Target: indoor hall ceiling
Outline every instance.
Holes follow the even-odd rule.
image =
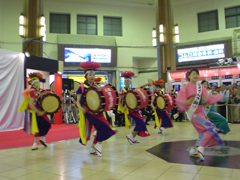
[[[155,5],[155,0],[43,0],[46,2],[50,1],[59,2],[68,2],[83,3],[96,4],[113,5],[131,6],[137,6],[148,7],[153,8]],[[172,0],[172,5],[177,5],[191,3],[198,0]]]

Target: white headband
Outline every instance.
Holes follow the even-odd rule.
[[[124,82],[126,80],[128,80],[132,82],[132,79],[128,78],[124,78]]]
[[[85,76],[86,75],[91,72],[96,72],[93,70],[88,70],[85,72]]]
[[[39,82],[40,82],[39,79],[34,79],[31,84],[31,87],[34,83]]]

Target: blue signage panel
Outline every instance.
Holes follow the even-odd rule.
[[[213,45],[196,47],[190,48],[178,49],[177,51],[178,57],[178,61],[179,63],[192,61],[205,60],[213,59],[224,58],[225,56],[224,44],[216,44],[218,45]]]

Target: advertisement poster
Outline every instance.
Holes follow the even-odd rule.
[[[178,57],[178,61],[179,63],[192,61],[205,60],[221,58],[223,58],[225,57],[225,53],[224,44],[219,44],[215,45],[211,45],[190,48],[178,49],[177,51]]]
[[[111,49],[93,49],[87,48],[89,49],[81,48],[65,48],[64,52],[65,58],[65,62],[70,63],[76,63],[92,61],[100,63],[111,63]]]

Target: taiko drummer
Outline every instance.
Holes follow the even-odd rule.
[[[37,144],[39,137],[41,137],[40,142],[43,146],[47,147],[46,141],[45,138],[48,132],[51,127],[51,123],[44,111],[39,110],[38,103],[38,99],[40,96],[39,88],[40,82],[45,82],[41,73],[32,73],[30,74],[29,75],[30,81],[28,82],[31,87],[30,89],[26,89],[23,93],[24,99],[21,106],[19,107],[19,111],[26,111],[25,120],[25,124],[24,128],[25,132],[35,135],[34,142],[33,147],[32,145],[32,150],[37,150],[38,148]],[[25,110],[27,110],[28,107],[28,111]]]
[[[155,86],[154,90],[155,89],[153,93],[152,91],[152,98],[151,105],[155,113],[155,119],[156,123],[154,128],[159,127],[158,132],[158,133],[162,133],[164,136],[165,132],[164,129],[173,127],[173,124],[170,117],[168,113],[165,109],[166,108],[160,108],[162,109],[157,108],[157,104],[156,99],[161,93],[162,95],[162,89],[161,84],[165,83],[164,82],[163,80],[157,80],[153,82],[154,87]],[[174,104],[174,101],[173,96],[171,100],[172,102],[172,108]]]
[[[80,111],[79,112],[79,118],[80,116],[79,124],[80,140],[79,140],[81,144],[86,145],[87,141],[91,139],[90,138],[92,131],[94,125],[95,129],[96,127],[97,133],[94,139],[93,144],[90,150],[90,154],[97,154],[98,156],[102,156],[102,142],[106,140],[116,133],[117,131],[112,130],[109,124],[106,120],[103,115],[103,113],[100,113],[96,115],[88,111],[87,110],[85,106],[86,101],[87,100],[83,97],[86,96],[86,90],[94,86],[95,72],[99,67],[100,69],[100,64],[95,62],[84,62],[79,65],[84,69],[85,73],[85,77],[86,79],[84,83],[82,83],[76,93],[77,95],[77,105]]]
[[[141,137],[145,137],[150,135],[146,127],[145,121],[139,111],[140,110],[133,111],[129,110],[127,106],[124,102],[123,100],[125,97],[125,96],[130,89],[130,85],[132,82],[132,76],[136,75],[133,72],[129,71],[125,72],[121,72],[121,77],[124,77],[124,83],[125,87],[119,92],[119,102],[118,111],[120,111],[125,114],[125,124],[126,128],[128,128],[130,127],[132,123],[130,122],[129,117],[130,116],[135,123],[136,125],[134,129],[130,134],[126,136],[127,139],[131,145],[134,143],[140,143],[140,141],[135,139],[135,136],[138,135]],[[149,85],[147,84],[140,87],[146,86]]]

